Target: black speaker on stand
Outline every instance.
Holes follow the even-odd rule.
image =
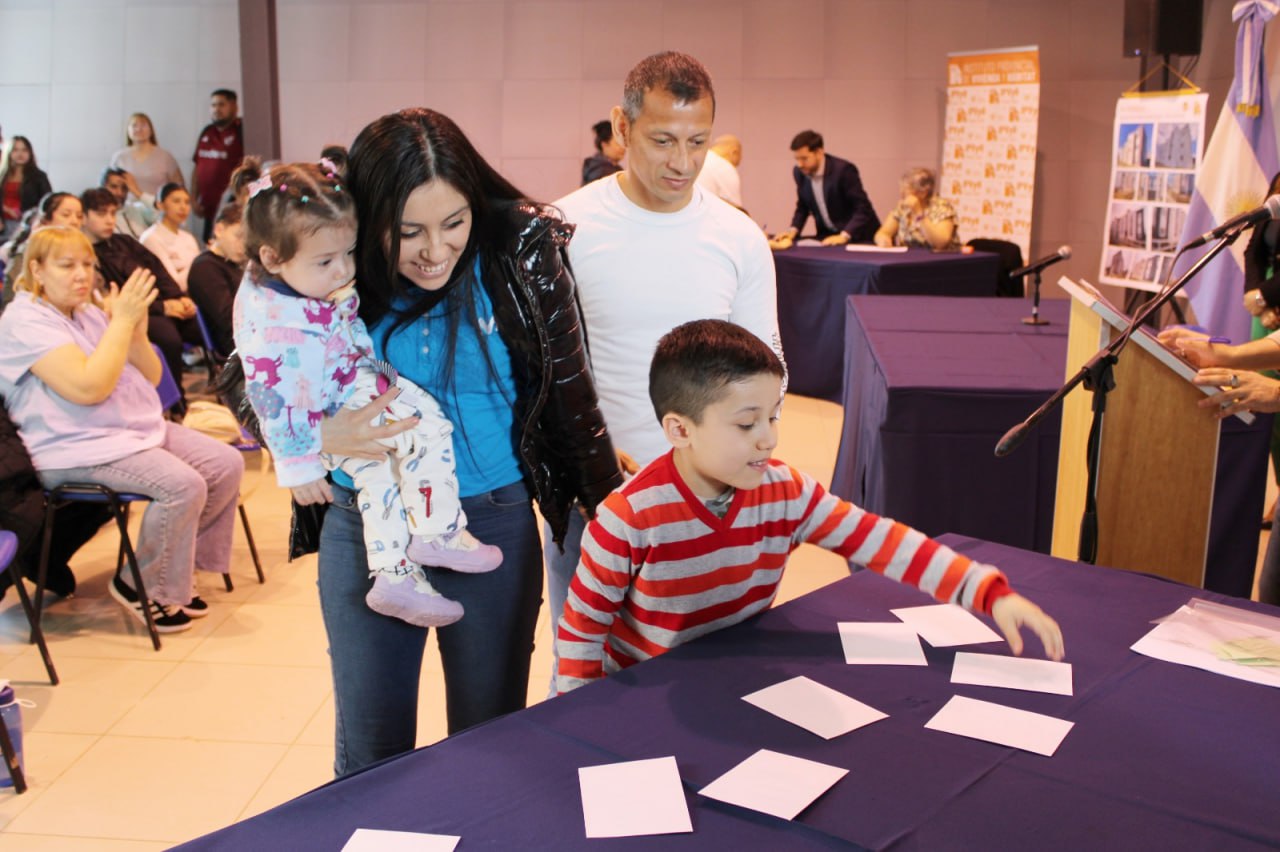
[[[1148,58],[1156,56],[1162,57],[1167,65],[1171,56],[1198,56],[1200,52],[1203,26],[1203,0],[1125,0],[1123,42],[1124,56],[1141,58],[1140,78],[1145,78],[1148,68]],[[1160,86],[1164,90],[1169,89],[1169,70],[1165,67]]]

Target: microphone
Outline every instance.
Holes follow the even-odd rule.
[[[1011,279],[1020,277],[1033,272],[1037,272],[1054,263],[1070,258],[1072,254],[1071,246],[1063,245],[1054,253],[1009,273]]]
[[[1280,218],[1280,195],[1272,195],[1258,208],[1235,216],[1212,230],[1191,241],[1185,246],[1183,250],[1199,247],[1212,240],[1217,239],[1238,228],[1243,230],[1262,222]]]

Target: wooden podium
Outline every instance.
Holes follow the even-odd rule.
[[[1191,384],[1196,370],[1163,346],[1144,328],[1134,333],[1114,368],[1115,389],[1108,393],[1101,435],[1097,494],[1098,526],[1097,564],[1150,573],[1203,588],[1220,428],[1209,412],[1196,407],[1196,402],[1215,391]],[[1079,387],[1065,397],[1063,404],[1052,548],[1054,556],[1075,560],[1079,553],[1079,532],[1087,488],[1087,443],[1091,423],[1093,395]],[[1130,320],[1085,282],[1077,283],[1063,276],[1058,283],[1072,298],[1068,342],[1066,379],[1070,379],[1100,349],[1126,329]],[[1241,420],[1253,422],[1252,414],[1242,413]]]

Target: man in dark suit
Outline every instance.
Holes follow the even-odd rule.
[[[825,153],[823,136],[812,129],[796,134],[790,146],[798,165],[792,170],[797,189],[797,204],[790,229],[777,235],[770,245],[776,249],[789,249],[812,214],[818,237],[826,245],[842,245],[849,242],[870,243],[879,226],[880,222],[862,185],[857,168],[850,162]]]

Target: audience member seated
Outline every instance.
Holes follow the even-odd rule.
[[[125,281],[141,266],[155,276],[155,287],[159,294],[150,307],[150,319],[147,332],[151,342],[159,346],[172,374],[181,386],[183,344],[203,345],[203,339],[195,318],[196,307],[170,275],[161,260],[139,242],[128,235],[115,233],[117,203],[114,194],[104,189],[97,188],[84,191],[81,197],[85,212],[84,231],[92,243],[103,281]]]
[[[43,227],[57,225],[79,229],[83,223],[83,209],[79,198],[68,193],[53,192],[41,199],[38,206],[24,215],[24,225],[9,242],[0,248],[0,259],[5,265],[4,288],[0,308],[12,300],[16,279],[22,268],[22,255],[28,240],[33,232]]]
[[[138,238],[162,217],[154,203],[154,196],[148,196],[148,201],[139,200],[132,187],[136,185],[131,175],[123,169],[107,167],[102,174],[100,185],[111,192],[116,198],[119,205],[116,220],[116,232]]]
[[[126,130],[126,147],[115,152],[110,161],[110,167],[125,171],[132,177],[134,184],[131,188],[137,198],[145,204],[152,202],[162,187],[169,183],[177,183],[185,187],[184,179],[179,165],[171,153],[158,145],[153,125],[146,113],[133,113],[129,118]]]
[[[222,207],[216,217],[209,247],[192,262],[188,280],[189,296],[196,304],[208,328],[218,355],[225,357],[233,351],[232,314],[234,298],[243,276],[243,265],[246,260],[241,206],[233,202]]]
[[[52,189],[47,175],[38,166],[30,141],[24,136],[14,136],[6,160],[0,168],[0,217],[3,223],[3,238],[10,237],[18,228],[25,212],[35,207]]]
[[[871,242],[880,222],[862,185],[857,168],[850,162],[825,153],[823,136],[811,129],[795,135],[790,146],[797,164],[793,169],[793,178],[796,184],[797,202],[790,229],[779,234],[771,242],[771,248],[782,250],[792,247],[811,215],[814,220],[818,237],[824,245],[843,245],[850,242],[861,243]]]
[[[899,246],[930,248],[936,250],[959,250],[960,242],[957,227],[957,213],[952,203],[935,194],[936,178],[932,170],[923,167],[910,169],[902,175],[900,186],[900,199],[896,207],[886,218],[874,237],[875,244],[882,247]]]
[[[201,250],[194,236],[182,227],[190,214],[191,208],[189,193],[179,183],[169,183],[162,188],[157,196],[157,207],[161,213],[162,218],[146,230],[138,240],[161,260],[169,274],[184,292],[188,290],[187,281],[190,266]]]
[[[594,137],[593,143],[597,153],[583,160],[582,181],[583,186],[594,181],[621,171],[620,163],[626,152],[626,148],[613,138],[612,124],[608,119],[595,123],[592,127]]]
[[[95,482],[117,490],[150,496],[136,541],[136,552],[157,629],[164,633],[188,629],[192,618],[207,614],[208,606],[195,593],[193,572],[198,552],[202,570],[227,573],[243,463],[236,449],[164,419],[156,389],[164,367],[147,339],[148,307],[158,296],[152,274],[136,267],[120,287],[112,280],[98,306],[94,304],[94,249],[82,231],[52,227],[39,230],[30,240],[15,300],[0,318],[0,391],[46,489],[68,482]],[[127,572],[114,576],[109,593],[140,621],[145,620],[139,597]]]

